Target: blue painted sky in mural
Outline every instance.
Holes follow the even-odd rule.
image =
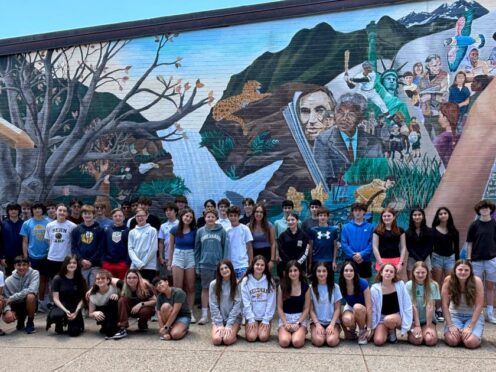
[[[35,0],[25,0],[23,1],[10,1],[2,4],[2,12],[9,15],[3,18],[0,33],[0,38],[14,37],[107,24],[203,11],[270,2],[270,0],[197,0],[180,1],[152,0],[138,2],[134,0],[85,0],[84,5],[80,2],[63,0],[51,0],[47,2]],[[365,26],[355,22],[351,22],[347,19],[336,17],[332,25],[338,30],[345,32],[350,31],[356,27],[361,28]],[[447,0],[434,0],[436,1],[421,2],[415,6],[416,11],[430,11]],[[388,14],[394,18],[398,18],[411,11],[412,5],[405,4],[394,8],[394,13]],[[483,5],[489,9],[496,8],[496,3],[492,0],[478,0]],[[360,11],[371,15],[377,10],[368,8]]]

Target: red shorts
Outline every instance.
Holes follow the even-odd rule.
[[[382,258],[382,264],[391,264],[396,267],[398,266],[401,259],[401,257],[397,257],[393,258]],[[375,269],[376,271],[380,271],[380,266],[376,261],[375,265]]]
[[[125,275],[129,268],[128,264],[125,262],[114,263],[106,262],[102,262],[102,269],[108,270],[108,271],[112,273],[113,277],[120,279],[124,279]]]

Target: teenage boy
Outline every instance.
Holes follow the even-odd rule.
[[[49,200],[45,202],[46,210],[46,214],[49,221],[50,222],[54,221],[57,217],[56,216],[57,202],[56,204],[53,200]]]
[[[14,261],[14,265],[15,269],[12,275],[6,279],[3,293],[4,299],[6,305],[3,310],[3,320],[7,323],[12,323],[17,320],[16,330],[24,330],[29,334],[35,333],[34,320],[37,302],[37,296],[39,288],[39,272],[31,268],[29,264],[29,260],[25,257],[21,256],[17,256]],[[26,316],[28,322],[25,324]]]
[[[353,203],[351,209],[353,220],[345,224],[341,233],[341,248],[345,255],[346,260],[351,260],[356,263],[360,277],[368,280],[372,276],[371,263],[372,241],[374,226],[364,220],[364,216],[367,211],[367,205],[363,203]]]
[[[277,239],[287,228],[287,217],[290,215],[294,208],[294,204],[293,201],[289,200],[283,200],[282,205],[283,217],[280,219],[275,221],[274,225],[276,237]]]
[[[240,223],[246,225],[250,222],[254,207],[255,203],[253,199],[251,198],[244,198],[242,202],[244,213],[243,217],[240,218]]]
[[[81,210],[83,222],[71,231],[71,250],[77,257],[81,267],[81,273],[87,284],[88,288],[92,287],[95,282],[96,273],[101,267],[102,254],[103,248],[102,246],[104,237],[103,235],[103,231],[98,222],[95,221],[95,208],[91,205],[83,205]]]
[[[5,275],[9,276],[12,272],[14,268],[14,258],[22,254],[22,239],[19,234],[23,224],[23,221],[19,218],[21,213],[21,207],[19,204],[11,203],[6,206],[7,217],[1,223],[1,233],[0,256],[1,263],[5,268]]]
[[[317,199],[313,199],[310,203],[309,207],[311,215],[306,219],[303,222],[301,227],[303,231],[304,232],[308,235],[311,229],[311,228],[315,227],[319,225],[318,211],[322,206],[322,205],[321,201]]]
[[[33,217],[23,223],[20,233],[22,239],[23,257],[27,257],[30,262],[31,268],[38,271],[40,275],[40,279],[38,296],[39,302],[38,309],[42,312],[47,312],[48,298],[44,299],[48,288],[48,274],[47,267],[48,243],[44,238],[47,224],[49,223],[48,218],[44,216],[46,209],[42,203],[34,203],[31,208]]]
[[[31,208],[32,204],[32,202],[27,200],[20,203],[21,209],[20,220],[21,218],[24,222],[25,221],[29,220],[32,216]]]
[[[249,228],[245,225],[240,223],[240,208],[236,206],[231,206],[228,210],[228,217],[232,226],[227,231],[227,256],[231,261],[233,265],[237,281],[242,279],[253,259],[253,249],[252,245],[253,237]]]
[[[217,204],[216,206],[216,202],[212,199],[208,199],[204,202],[203,207],[204,205],[204,211],[202,212],[202,216],[199,217],[197,221],[197,227],[198,229],[204,226],[205,226],[205,220],[204,215],[207,211],[212,210],[216,210]]]
[[[68,216],[67,207],[63,204],[58,204],[56,211],[56,215],[57,219],[47,224],[45,234],[45,240],[48,240],[49,248],[47,257],[48,263],[48,275],[51,280],[59,272],[65,257],[71,253],[71,236],[72,230],[76,228],[77,225],[65,218]]]
[[[309,256],[309,272],[312,272],[312,264],[315,264],[319,262],[324,262],[329,264],[333,271],[336,271],[336,259],[338,247],[338,234],[337,227],[333,226],[329,226],[328,221],[330,214],[328,209],[320,207],[317,211],[318,225],[310,228],[308,235],[312,243],[312,252]]]
[[[156,313],[159,324],[159,334],[161,340],[177,340],[181,339],[187,334],[191,320],[191,311],[188,306],[187,302],[186,293],[180,288],[171,287],[166,278],[154,278],[153,283],[157,293]]]
[[[230,206],[230,202],[228,199],[224,198],[217,203],[218,207],[218,218],[217,223],[218,223],[227,231],[228,228],[231,227],[231,224],[228,217],[227,213],[228,209]]]
[[[188,207],[188,201],[186,197],[182,195],[175,197],[174,203],[177,205],[178,209],[178,213],[180,213],[187,205]]]
[[[128,251],[128,237],[129,231],[126,225],[124,224],[125,216],[124,212],[121,209],[117,208],[111,211],[113,225],[104,229],[102,261],[102,268],[111,272],[113,276],[119,279],[124,279],[126,273],[129,268],[131,262]]]
[[[467,259],[471,260],[474,274],[485,281],[484,286],[486,294],[486,318],[488,322],[496,324],[496,319],[493,312],[494,294],[494,290],[496,279],[496,222],[491,216],[496,207],[495,204],[488,200],[481,200],[473,207],[479,218],[470,225],[467,235]]]
[[[157,232],[159,231],[161,223],[159,218],[156,216],[149,213],[149,210],[152,205],[152,201],[148,198],[140,198],[137,202],[137,208],[140,208],[144,210],[148,216],[146,222],[150,224],[151,226],[157,230]],[[134,217],[133,217],[128,220],[127,225],[129,227],[129,231],[135,228],[137,224],[136,218]]]
[[[121,204],[121,208],[120,208],[124,214],[125,220],[126,221],[130,218],[132,217],[132,206],[130,201],[126,201]]]
[[[177,218],[178,210],[179,212],[178,206],[174,203],[169,203],[164,206],[164,211],[167,218],[167,221],[161,225],[158,235],[159,268],[159,276],[167,278],[173,274],[168,272],[167,268],[169,253],[169,243],[170,231],[173,227],[178,226],[179,222]]]
[[[77,225],[83,222],[83,220],[81,214],[81,209],[83,205],[82,201],[81,201],[77,199],[72,199],[69,204],[70,213],[67,219]]]
[[[95,212],[94,221],[96,221],[102,229],[112,225],[113,221],[109,218],[107,216],[107,207],[105,203],[97,202],[95,203],[94,204],[94,208]]]

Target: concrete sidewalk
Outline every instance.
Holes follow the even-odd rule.
[[[303,349],[282,349],[277,345],[277,329],[273,326],[271,339],[267,344],[245,342],[243,329],[236,344],[229,347],[214,347],[210,341],[210,326],[192,325],[189,333],[184,340],[173,342],[160,341],[157,333],[158,323],[150,323],[150,330],[144,334],[136,331],[136,324],[132,324],[127,338],[120,340],[103,340],[93,319],[86,319],[86,332],[78,338],[56,335],[53,330],[45,332],[45,317],[43,313],[35,319],[37,334],[29,335],[15,330],[15,326],[2,328],[9,334],[0,338],[2,356],[0,364],[0,371],[11,371],[30,370],[38,372],[45,371],[172,371],[302,371],[377,371],[392,370],[396,372],[429,371],[494,371],[496,363],[496,326],[486,323],[482,347],[473,351],[460,348],[448,348],[441,340],[436,347],[413,347],[401,339],[398,344],[379,347],[373,345],[359,346],[354,342],[344,341],[336,348],[323,347],[317,348],[312,346],[307,335],[307,343]],[[438,325],[438,333],[442,332],[442,325]]]

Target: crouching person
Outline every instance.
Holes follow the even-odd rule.
[[[169,286],[169,281],[165,278],[155,278],[153,284],[157,293],[157,302],[156,306],[159,325],[160,340],[180,340],[187,334],[191,320],[191,311],[188,306],[185,292],[182,289]]]
[[[5,306],[3,312],[3,320],[7,323],[12,323],[17,320],[16,330],[24,330],[29,334],[35,333],[34,319],[37,303],[37,295],[39,287],[39,272],[31,268],[28,258],[17,256],[14,260],[14,270],[11,276],[6,279],[3,293]]]

